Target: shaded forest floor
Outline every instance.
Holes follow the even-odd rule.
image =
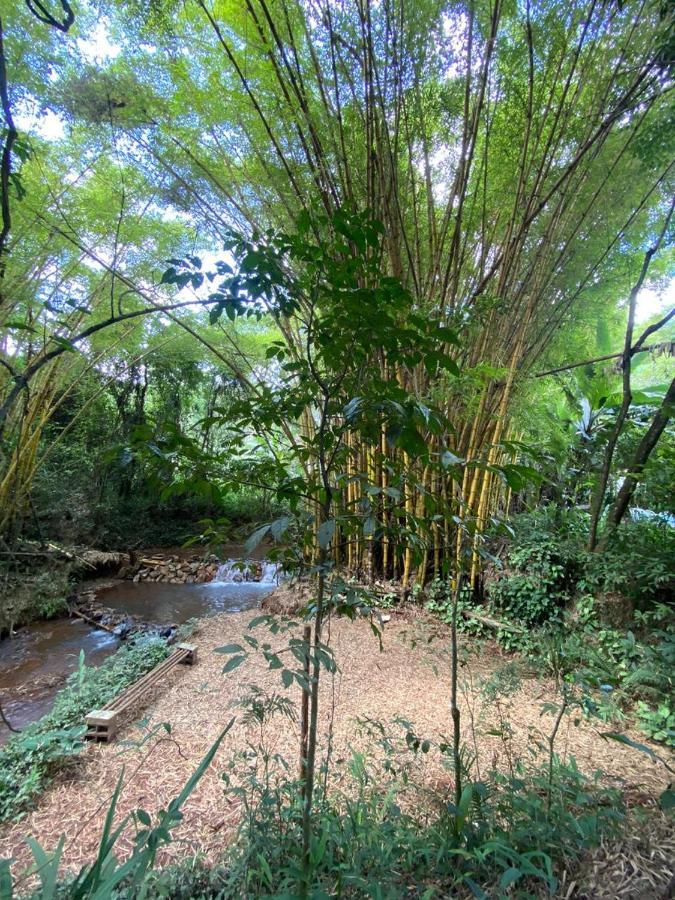
[[[119,805],[120,816],[140,807],[152,814],[176,796],[226,723],[237,713],[236,702],[254,685],[283,693],[278,671],[270,671],[262,657],[253,656],[231,675],[221,674],[225,657],[213,652],[216,647],[241,640],[252,613],[224,614],[201,622],[192,638],[200,650],[196,666],[175,672],[142,713],[145,725],[129,724],[111,746],[92,746],[54,781],[32,812],[19,821],[0,826],[0,856],[14,856],[17,874],[33,860],[24,837],[33,834],[47,850],[55,846],[61,832],[65,834],[64,862],[74,870],[94,857],[106,810],[120,772],[125,767],[125,786]],[[324,678],[321,722],[322,746],[332,726],[334,773],[346,771],[338,764],[352,749],[363,749],[367,741],[354,722],[357,718],[378,720],[399,736],[406,731],[391,723],[398,716],[409,721],[419,736],[439,742],[450,733],[448,657],[444,638],[427,642],[437,626],[423,615],[395,615],[384,627],[382,653],[367,621],[332,621],[329,636],[341,672]],[[617,846],[601,847],[576,881],[590,880],[597,888],[579,892],[568,879],[561,895],[581,897],[666,897],[670,859],[675,855],[675,839],[655,805],[655,798],[667,785],[667,772],[638,752],[601,738],[602,723],[579,722],[570,714],[564,720],[555,747],[560,756],[574,756],[580,769],[589,774],[601,768],[605,782],[621,789],[629,805],[653,809],[651,835],[641,826]],[[555,701],[554,683],[531,677],[522,678],[511,693],[499,693],[497,701],[486,702],[480,686],[497,674],[496,684],[509,678],[508,659],[493,645],[484,645],[481,654],[469,654],[461,670],[464,738],[477,752],[478,776],[494,766],[505,770],[518,759],[528,759],[533,742],[549,734],[555,713],[542,713],[542,704]],[[233,754],[258,741],[258,729],[238,722],[226,738],[212,766],[184,807],[185,817],[174,842],[162,856],[162,863],[201,851],[212,859],[223,849],[239,821],[239,800],[226,796],[221,775]],[[298,728],[280,717],[268,724],[265,739],[272,752],[283,755],[294,768],[298,749]],[[419,777],[440,792],[450,789],[451,779],[440,755],[433,751],[419,758]],[[164,722],[172,723],[170,735],[163,730],[144,742],[150,728]],[[502,730],[505,719],[513,730],[509,740],[485,732]],[[120,852],[131,848],[131,830],[121,839]],[[283,636],[269,638],[274,647],[285,644]],[[299,702],[297,686],[287,694]],[[472,742],[471,721],[475,724],[476,741]],[[470,652],[470,638],[463,645]]]

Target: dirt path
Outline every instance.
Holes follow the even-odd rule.
[[[193,639],[200,649],[196,666],[174,673],[163,691],[141,714],[152,724],[171,722],[171,737],[137,746],[124,746],[124,741],[138,740],[144,732],[131,724],[111,746],[92,746],[44,792],[36,809],[20,821],[0,827],[0,857],[14,856],[17,873],[32,860],[24,838],[31,833],[49,850],[63,832],[66,836],[64,859],[69,868],[78,868],[94,855],[106,807],[123,765],[128,782],[120,802],[120,815],[140,807],[154,813],[176,795],[225,724],[237,712],[234,705],[250,683],[283,692],[277,672],[270,672],[262,658],[252,658],[230,675],[221,675],[224,657],[213,652],[215,647],[241,640],[252,613],[225,614],[202,622]],[[423,621],[406,622],[395,618],[385,626],[383,653],[366,622],[337,621],[332,624],[331,642],[342,673],[335,678],[334,693],[330,678],[324,678],[321,729],[325,735],[334,704],[334,760],[341,759],[358,740],[355,717],[370,717],[386,723],[399,715],[411,721],[419,734],[435,740],[450,732],[447,662],[441,644],[424,650]],[[508,662],[493,645],[462,668],[463,680],[474,685],[462,698],[462,719],[468,724],[472,713],[483,733],[499,725],[500,706],[513,727],[512,755],[524,755],[530,733],[549,730],[552,714],[541,714],[542,703],[552,699],[552,685],[534,679],[524,681],[508,699],[498,704],[481,703],[478,684]],[[255,734],[238,723],[226,738],[212,766],[184,808],[185,819],[167,856],[182,857],[199,849],[209,853],[221,850],[237,820],[237,804],[225,796],[220,775],[231,755]],[[557,746],[559,753],[574,754],[581,769],[589,773],[601,767],[608,778],[635,796],[654,796],[667,786],[662,769],[634,751],[601,739],[594,727],[582,722],[576,728],[570,716],[561,730]],[[500,738],[483,734],[478,742],[479,766],[506,766],[509,754]],[[282,718],[273,727],[274,748],[294,764],[297,756],[298,730]],[[439,764],[429,759],[430,776],[446,777]],[[285,641],[283,637],[269,639],[275,646]],[[423,638],[413,648],[411,637]],[[288,694],[298,701],[296,687]]]

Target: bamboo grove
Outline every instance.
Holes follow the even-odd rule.
[[[384,225],[387,267],[412,293],[417,309],[463,332],[462,346],[456,355],[462,376],[432,381],[424,369],[386,373],[387,360],[373,360],[388,376],[401,379],[420,397],[434,396],[458,430],[454,437],[444,436],[460,459],[481,459],[490,464],[509,458],[509,404],[520,380],[529,373],[587,289],[615,265],[614,250],[641,229],[669,185],[669,162],[648,158],[641,149],[644,134],[662,134],[669,103],[664,58],[667,24],[647,5],[620,8],[610,3],[520,8],[421,4],[282,4],[282,12],[264,2],[200,6],[193,47],[205,68],[224,88],[214,119],[201,120],[202,140],[178,128],[170,158],[189,167],[182,176],[206,205],[214,193],[232,220],[252,229],[268,222],[265,210],[275,210],[274,224],[284,224],[303,210],[332,214],[341,203],[367,209]],[[507,497],[508,486],[488,467],[465,468],[461,484],[432,477],[428,466],[409,478],[423,490],[406,492],[406,511],[412,517],[427,494],[452,493],[479,532]],[[386,472],[374,447],[352,447],[354,470],[368,472],[385,489]],[[405,588],[412,577],[410,555],[385,546],[379,555],[385,574],[401,575]],[[438,535],[414,573],[421,582],[459,536]],[[354,567],[364,564],[367,547],[349,544],[347,561]],[[353,504],[360,486],[352,481],[346,503]],[[303,417],[306,431],[314,426],[310,411]]]
[[[458,372],[430,372],[423,365],[397,370],[384,357],[371,360],[385,379],[394,379],[421,400],[431,399],[454,425],[452,433],[427,435],[426,454],[399,454],[395,464],[408,473],[403,509],[387,492],[390,449],[353,438],[341,502],[349,509],[359,502],[361,485],[349,472],[366,472],[379,491],[379,520],[407,519],[410,534],[424,505],[440,497],[472,525],[475,544],[492,518],[507,508],[512,485],[496,467],[520,460],[510,415],[514,398],[581,306],[592,304],[601,284],[615,284],[625,273],[627,256],[637,255],[673,185],[669,130],[672,119],[672,18],[656,2],[467,2],[327,0],[216,0],[185,4],[110,5],[108,13],[115,40],[125,45],[125,63],[87,80],[81,71],[75,80],[81,95],[73,114],[105,131],[120,168],[129,169],[189,220],[202,241],[218,246],[234,230],[245,235],[292,227],[300,215],[333,217],[339,209],[365,210],[383,226],[384,269],[410,292],[416,311],[461,336],[452,353]],[[463,537],[446,523],[435,530],[419,554],[385,540],[346,542],[343,563],[401,579],[405,588],[426,580],[463,553]],[[99,270],[102,294],[129,291],[135,304],[148,297],[147,271],[133,271],[117,242]],[[53,391],[49,367],[13,411],[26,448],[48,408],[39,391]],[[59,220],[59,205],[51,199],[38,211],[80,254],[92,256],[97,250],[86,230]],[[302,320],[277,322],[291,357],[306,353]],[[257,390],[251,371],[234,356],[205,343],[250,391]],[[316,423],[312,409],[284,427],[287,440],[310,439]],[[481,461],[445,475],[428,461],[449,450],[460,461]],[[17,473],[12,462],[3,474],[5,495]],[[478,574],[474,551],[471,578]]]

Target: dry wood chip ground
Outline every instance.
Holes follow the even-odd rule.
[[[246,612],[203,619],[192,639],[200,648],[196,666],[173,672],[161,692],[135,714],[154,724],[171,722],[171,733],[136,746],[125,746],[124,741],[138,741],[144,730],[131,722],[112,745],[91,746],[46,789],[34,810],[18,821],[0,826],[0,856],[15,858],[14,871],[21,872],[32,860],[25,837],[33,834],[47,850],[55,846],[60,834],[65,834],[64,865],[74,870],[93,858],[109,800],[123,766],[126,785],[119,804],[119,816],[141,807],[152,814],[175,797],[226,723],[237,713],[235,703],[252,685],[283,692],[278,672],[270,671],[262,657],[254,656],[232,674],[222,675],[224,658],[213,649],[231,642],[240,643],[253,614]],[[330,640],[341,672],[334,679],[323,677],[321,732],[327,734],[333,709],[334,760],[338,760],[365,741],[355,726],[356,717],[367,717],[387,723],[399,715],[410,721],[419,735],[436,740],[450,733],[448,661],[443,645],[411,640],[427,627],[425,619],[394,616],[384,627],[382,653],[367,621],[334,620],[330,627]],[[673,838],[664,819],[654,842],[639,829],[619,845],[601,848],[580,877],[591,889],[568,877],[562,897],[661,897],[672,871]],[[227,736],[213,764],[184,807],[185,819],[161,862],[201,851],[212,857],[222,850],[238,821],[237,802],[226,796],[221,775],[233,753],[256,739],[256,732],[238,722]],[[601,739],[595,726],[567,719],[557,741],[557,752],[574,755],[581,771],[604,770],[606,779],[648,803],[666,787],[665,771],[631,749]],[[513,731],[513,754],[525,755],[529,733],[549,731],[553,716],[541,712],[542,703],[553,698],[553,684],[527,678],[504,703]],[[463,669],[462,717],[468,728],[471,715],[480,721],[481,733],[499,724],[499,710],[481,701],[478,684],[508,662],[492,644],[488,651],[472,657]],[[298,745],[297,727],[278,717],[267,732],[275,751],[295,763]],[[501,738],[482,733],[477,743],[480,768],[507,765]],[[436,785],[448,784],[446,773],[430,753],[428,779]],[[122,852],[132,846],[129,832],[119,847]],[[282,647],[284,636],[269,639]],[[299,702],[297,686],[288,691]]]

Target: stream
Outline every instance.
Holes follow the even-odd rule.
[[[57,693],[70,673],[77,669],[81,651],[88,666],[98,666],[119,647],[119,639],[107,631],[91,627],[81,620],[71,618],[38,622],[21,629],[12,637],[0,641],[0,701],[5,714],[14,728],[22,729],[50,711]],[[127,615],[159,626],[180,625],[191,619],[224,612],[238,612],[257,608],[262,600],[278,583],[277,566],[266,561],[253,572],[241,560],[231,559],[221,565],[213,581],[202,584],[174,584],[170,583],[119,581],[98,591],[96,596],[105,606]],[[4,722],[0,722],[0,745],[5,743],[10,733]]]

